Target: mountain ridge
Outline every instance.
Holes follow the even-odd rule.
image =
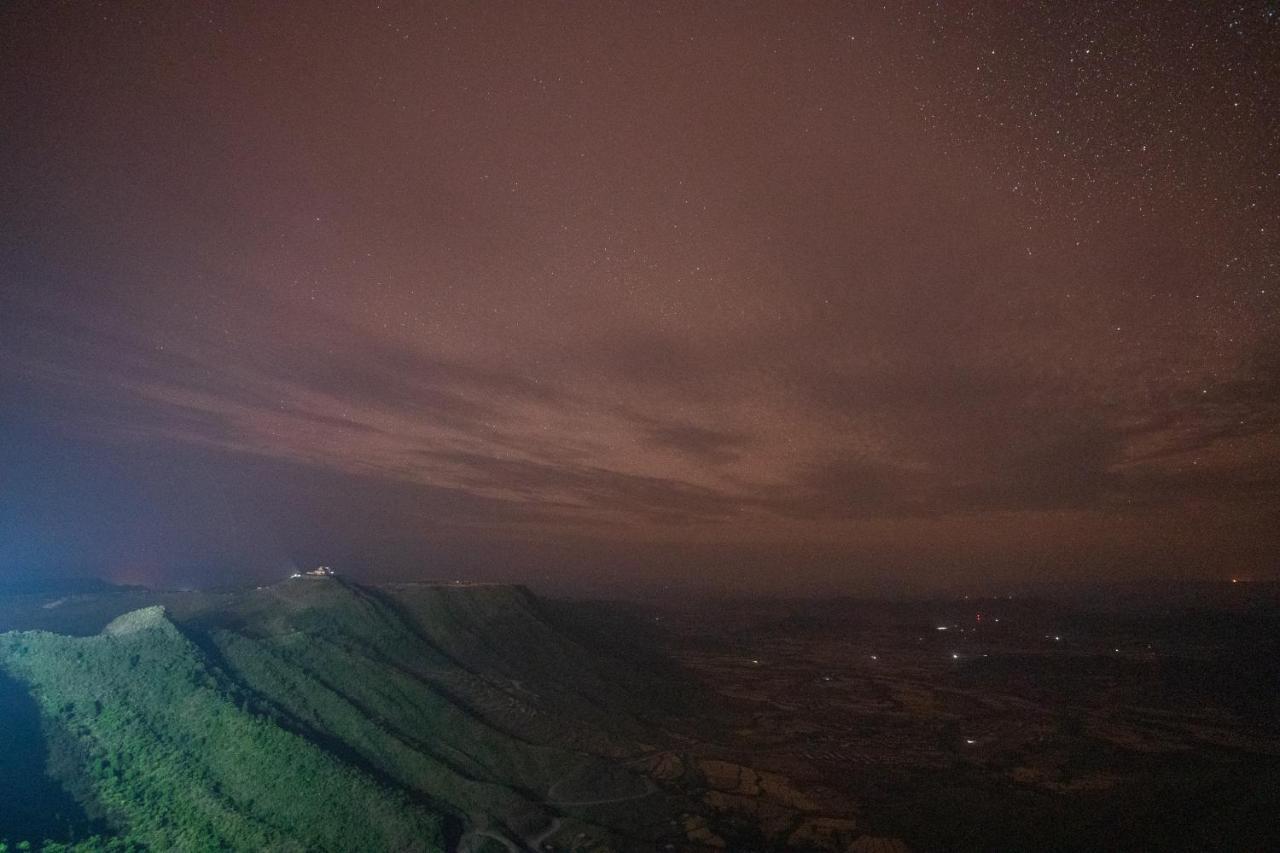
[[[645,849],[628,831],[599,825],[588,814],[597,803],[666,797],[642,775],[623,766],[651,752],[643,708],[664,684],[635,666],[598,654],[561,630],[533,593],[518,585],[421,584],[369,587],[338,577],[305,577],[236,592],[160,592],[131,589],[45,602],[37,596],[1,615],[0,627],[32,627],[0,634],[0,669],[35,698],[45,728],[59,727],[80,756],[76,769],[63,767],[58,781],[115,834],[112,843],[164,848],[187,845],[197,835],[237,849],[358,849],[361,845],[330,826],[343,811],[329,800],[333,789],[377,815],[383,802],[388,818],[370,829],[374,849],[458,849],[501,838],[515,850],[564,832],[599,838],[613,849]],[[232,780],[265,776],[251,761],[270,746],[276,766],[301,768],[296,777],[321,779],[320,788],[300,797],[316,806],[308,818]],[[166,709],[184,709],[222,735],[217,745]],[[144,780],[153,770],[160,778],[184,780],[171,799]],[[594,790],[591,798],[557,802],[556,790]],[[280,834],[270,828],[300,821],[311,828]],[[205,760],[208,748],[223,758]],[[61,623],[73,633],[50,631]],[[11,832],[0,822],[0,839]]]

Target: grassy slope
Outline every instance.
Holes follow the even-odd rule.
[[[529,594],[510,587],[416,589],[434,601],[447,600],[451,608],[429,610],[394,594],[334,580],[306,579],[254,591],[214,610],[191,614],[185,627],[208,638],[228,672],[263,702],[310,736],[348,751],[357,761],[432,799],[447,803],[476,823],[507,826],[523,835],[550,820],[545,802],[556,783],[605,762],[592,756],[631,753],[637,748],[625,737],[608,735],[604,727],[625,714],[611,716],[587,695],[601,688],[581,675],[583,666],[606,667],[585,649],[568,646],[526,609]],[[633,791],[637,781],[629,778],[619,788]],[[556,658],[558,669],[538,664]]]

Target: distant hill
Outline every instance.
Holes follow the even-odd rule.
[[[40,578],[0,579],[0,596],[11,595],[60,595],[91,594],[142,588],[138,587],[115,585],[98,578],[88,577],[62,577],[60,578]]]

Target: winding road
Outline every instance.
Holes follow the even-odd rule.
[[[483,839],[489,839],[499,842],[511,853],[521,853],[525,850],[539,851],[542,845],[562,828],[564,819],[556,816],[547,828],[534,835],[523,838],[519,844],[496,831],[485,829],[473,829],[464,834],[458,844],[457,853],[478,853]],[[637,793],[619,797],[574,801],[549,799],[543,804],[553,807],[567,806],[574,807],[604,805],[638,800],[651,795],[660,789],[647,777],[641,777],[645,790]],[[558,786],[569,779],[570,773],[547,789],[550,798]]]

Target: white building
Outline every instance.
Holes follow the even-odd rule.
[[[305,578],[317,578],[332,577],[336,576],[336,572],[331,568],[327,566],[319,566],[306,572],[295,572],[290,575],[290,579]]]

